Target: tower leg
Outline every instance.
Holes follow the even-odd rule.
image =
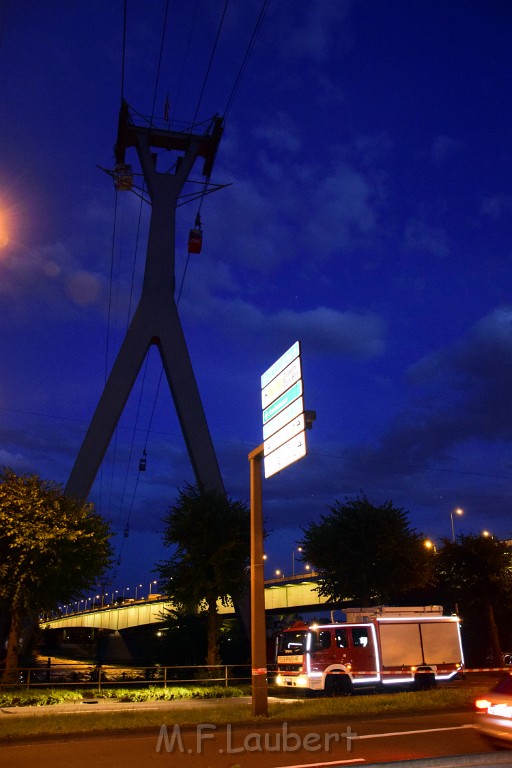
[[[85,500],[88,495],[134,384],[150,345],[149,339],[144,329],[143,317],[138,308],[134,316],[107,381],[66,485],[65,493],[72,497]]]
[[[178,416],[190,459],[197,481],[206,487],[225,493],[223,482],[204,412],[177,309],[174,302],[168,307],[165,325],[155,342],[159,348],[164,369]]]

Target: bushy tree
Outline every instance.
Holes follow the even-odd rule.
[[[20,476],[5,468],[0,477],[0,598],[3,610],[8,617],[9,633],[5,671],[7,677],[10,670],[18,665],[18,656],[21,649],[23,624],[27,617],[52,610],[61,602],[68,602],[78,598],[95,584],[97,579],[110,566],[111,552],[108,526],[91,504],[80,502],[64,495],[62,488],[54,482],[42,480],[37,476]]]
[[[336,601],[357,601],[366,606],[378,603],[395,601],[410,590],[427,586],[432,578],[429,554],[424,545],[424,538],[409,525],[407,513],[403,509],[394,507],[391,500],[375,507],[364,494],[354,498],[346,498],[343,503],[336,501],[327,515],[322,515],[319,522],[314,522],[304,529],[304,537],[300,544],[302,548],[302,558],[315,566],[320,576],[320,594]]]
[[[444,538],[436,558],[436,566],[438,586],[443,599],[451,602],[452,608],[457,609],[470,625],[477,624],[480,645],[485,647],[480,649],[480,661],[487,655],[491,655],[493,663],[501,665],[501,645],[496,617],[504,608],[509,617],[512,604],[512,550],[506,543],[495,538],[472,534],[468,535],[460,534],[455,542]]]
[[[230,500],[216,490],[206,489],[199,484],[193,485],[187,484],[179,493],[176,503],[172,506],[165,518],[164,545],[176,548],[168,561],[159,563],[158,568],[163,588],[179,610],[189,611],[206,610],[208,617],[208,641],[207,664],[218,664],[218,621],[217,600],[226,605],[230,599],[237,603],[247,586],[247,570],[250,554],[250,516],[248,508],[244,502]]]

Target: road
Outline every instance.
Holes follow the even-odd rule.
[[[0,768],[135,768],[262,768],[354,766],[448,755],[473,754],[493,751],[482,740],[473,726],[473,714],[467,712],[445,713],[364,720],[352,719],[348,722],[275,724],[259,728],[236,725],[217,727],[204,723],[194,728],[180,728],[172,725],[170,713],[163,714],[163,720],[170,721],[151,731],[96,736],[54,737],[27,743],[0,746]],[[496,766],[499,754],[512,763],[512,752],[496,754]]]

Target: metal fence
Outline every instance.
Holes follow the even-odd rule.
[[[233,685],[251,685],[251,665],[160,666],[102,665],[68,664],[56,663],[41,667],[30,667],[18,668],[9,673],[8,679],[0,682],[0,687],[13,687],[28,688],[65,686],[75,688],[93,688],[99,691],[103,687],[133,687],[149,685],[166,687],[171,686],[201,686],[220,685],[226,687]]]

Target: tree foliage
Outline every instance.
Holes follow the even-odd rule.
[[[158,569],[165,591],[180,610],[195,611],[199,608],[206,610],[209,618],[207,663],[214,664],[218,661],[217,645],[218,639],[217,600],[226,605],[230,599],[238,601],[247,586],[246,570],[249,563],[250,547],[250,516],[248,508],[244,502],[230,500],[218,491],[204,488],[200,485],[187,484],[179,493],[176,503],[171,507],[165,518],[164,545],[175,548],[170,560],[159,563]]]
[[[0,600],[10,618],[10,633],[7,666],[17,664],[22,619],[30,613],[53,610],[58,603],[74,600],[95,584],[96,580],[110,564],[111,552],[108,526],[90,504],[79,502],[64,495],[60,486],[35,476],[19,476],[9,469],[5,469],[0,476]]]
[[[496,618],[505,609],[509,612],[512,605],[512,550],[506,542],[493,538],[473,534],[458,536],[455,542],[445,539],[437,554],[436,561],[437,580],[442,599],[451,601],[453,607],[459,609],[463,617],[470,619],[477,617],[481,645],[485,644],[485,653],[493,656],[495,663],[500,663],[501,655],[501,647]],[[486,630],[485,634],[481,632],[482,625]]]
[[[356,600],[365,606],[381,602],[393,602],[410,590],[427,586],[431,580],[430,556],[424,545],[424,538],[409,526],[407,514],[403,509],[394,507],[390,500],[379,506],[372,505],[364,494],[355,498],[346,498],[343,503],[336,501],[328,515],[322,515],[318,523],[314,522],[304,529],[304,537],[300,544],[303,550],[303,559],[314,565],[319,573],[321,581],[320,594],[336,601]]]

